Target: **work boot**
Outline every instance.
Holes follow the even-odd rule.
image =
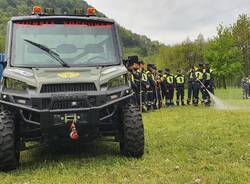
[[[142,105],[142,112],[147,112],[148,110],[147,106],[146,105]]]
[[[194,99],[193,101],[193,105],[196,106],[198,106],[198,99]]]
[[[161,109],[162,107],[162,102],[159,102],[158,108]]]
[[[173,101],[172,99],[170,102],[171,107],[172,106],[176,106],[175,105]]]
[[[179,106],[179,101],[176,101],[176,105]]]
[[[185,104],[183,100],[181,103],[182,106],[185,106]]]
[[[147,110],[148,112],[152,112],[154,109],[153,104],[152,103],[148,103],[147,106]]]

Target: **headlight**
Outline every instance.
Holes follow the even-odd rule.
[[[4,85],[5,83],[4,87],[8,90],[23,91],[25,91],[27,88],[27,84],[21,81],[14,79],[9,78],[5,78]]]
[[[108,83],[108,87],[109,89],[111,88],[115,88],[123,86],[128,85],[128,82],[127,75],[122,75],[120,76],[110,80]]]

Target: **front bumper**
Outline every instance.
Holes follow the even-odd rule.
[[[79,125],[97,125],[102,123],[109,119],[112,119],[112,117],[116,112],[118,105],[125,103],[133,96],[128,87],[128,89],[119,90],[110,92],[101,92],[81,93],[59,94],[40,94],[32,95],[24,99],[30,100],[28,105],[18,104],[15,99],[24,98],[24,97],[20,95],[8,93],[2,93],[0,103],[5,106],[18,112],[22,120],[26,123],[33,125],[38,126],[42,129],[47,129],[53,127],[57,127],[66,125],[63,118],[67,115],[71,115],[73,114],[79,116]],[[49,100],[51,101],[47,104],[44,110],[43,100]],[[102,113],[108,109],[109,109],[109,113]],[[95,101],[89,101],[89,99],[92,99],[95,98]],[[68,106],[69,103],[73,106]],[[57,105],[62,104],[64,105]]]

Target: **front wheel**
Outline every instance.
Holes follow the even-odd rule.
[[[0,114],[0,170],[3,171],[8,171],[16,169],[18,167],[19,163],[20,152],[19,147],[19,141],[16,130],[15,129],[14,116],[8,111],[2,111]]]
[[[144,153],[144,130],[142,118],[139,108],[134,105],[130,104],[126,106],[125,106],[122,112],[122,122],[121,129],[120,150],[122,155],[138,158],[142,157]]]

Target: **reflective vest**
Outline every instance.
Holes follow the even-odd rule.
[[[148,81],[148,78],[146,73],[144,72],[142,72],[142,81]]]
[[[162,81],[164,81],[165,80],[167,76],[166,75],[162,75],[161,80]]]
[[[173,84],[174,82],[174,77],[171,75],[166,75],[166,80],[167,84]]]
[[[205,73],[206,76],[205,77],[207,81],[211,80],[211,73],[207,73],[209,72]]]
[[[184,75],[181,75],[177,76],[176,74],[175,79],[176,77],[176,83],[179,84],[184,84],[185,83],[185,79]]]
[[[136,78],[133,73],[134,80],[137,82],[140,82],[141,78],[141,72],[138,68],[138,70],[136,70]]]
[[[203,78],[203,73],[199,71],[196,71],[195,74],[196,78],[200,80],[204,79]]]
[[[129,76],[131,81],[134,82],[135,80],[135,78],[133,74],[129,72]]]
[[[190,78],[188,79],[194,79],[194,74],[196,73],[190,72],[188,77]]]
[[[153,74],[149,71],[147,71],[146,74],[151,76],[152,80],[155,81],[155,77],[154,74]]]

